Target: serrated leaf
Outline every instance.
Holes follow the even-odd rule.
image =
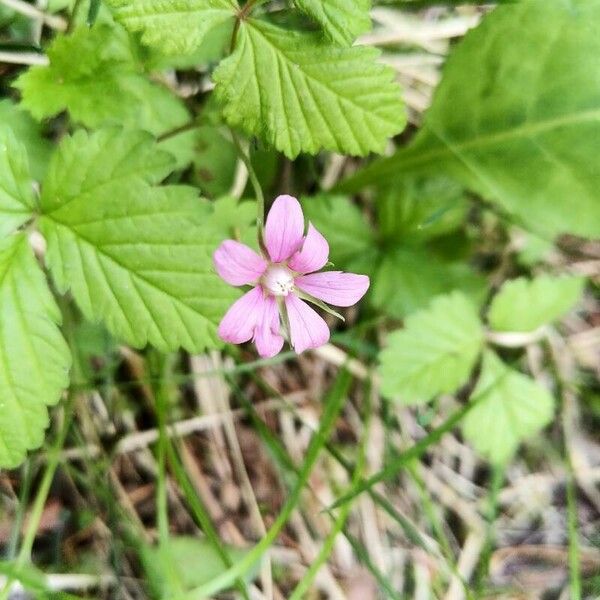
[[[397,247],[383,254],[380,264],[374,276],[371,292],[371,298],[374,306],[393,317],[402,318],[425,306],[435,297],[455,290],[459,290],[469,296],[474,304],[480,304],[486,293],[486,279],[474,272],[466,263],[445,261],[424,248]]]
[[[209,208],[198,199],[196,189],[180,186],[152,187],[147,183],[163,178],[170,162],[155,147],[149,134],[110,129],[90,135],[82,131],[63,141],[52,162],[42,194],[40,228],[48,243],[47,261],[58,288],[63,292],[69,289],[86,317],[93,320],[102,319],[114,335],[137,347],[150,343],[163,350],[173,350],[181,346],[195,352],[218,345],[216,330],[219,320],[237,294],[217,277],[212,266],[212,252],[221,240],[206,224]]]
[[[113,7],[115,18],[131,31],[142,31],[142,42],[148,45],[157,47],[167,54],[190,54],[199,47],[207,33],[215,27],[233,18],[239,10],[236,0],[108,0],[108,4]]]
[[[92,28],[81,26],[68,36],[57,36],[48,49],[50,65],[31,67],[14,84],[22,93],[22,104],[37,119],[48,118],[67,109],[73,121],[91,128],[113,125],[145,130],[157,135],[174,129],[189,122],[191,117],[183,102],[165,87],[154,83],[141,73],[133,57],[126,32],[118,25],[99,24]],[[194,156],[194,132],[189,132],[165,141],[161,146],[175,156],[178,166],[186,166]]]
[[[306,13],[324,28],[326,35],[334,42],[343,46],[349,46],[361,34],[369,30],[371,26],[371,20],[369,14],[371,0],[295,0],[297,7]]]
[[[68,348],[57,326],[60,319],[60,314],[24,233],[0,240],[0,468],[14,468],[24,460],[27,451],[37,448],[42,444],[48,421],[47,406],[57,403],[63,389],[68,386],[68,372],[70,365],[70,356]]]
[[[51,152],[52,146],[49,140],[43,138],[40,125],[33,120],[29,114],[9,99],[0,100],[0,124],[10,127],[18,141],[25,146],[29,160],[30,167],[33,178],[38,181],[42,179],[45,173]]]
[[[242,127],[250,134],[262,137],[291,159],[301,152],[316,153],[323,149],[354,155],[364,155],[370,152],[383,152],[388,138],[400,132],[406,121],[398,85],[393,80],[393,70],[376,62],[378,51],[365,47],[337,48],[325,43],[318,34],[289,31],[262,21],[248,19],[241,24],[234,53],[220,64],[213,75],[217,96],[224,106],[223,113],[230,125]]]
[[[555,277],[544,275],[529,281],[523,277],[505,283],[491,304],[488,317],[491,327],[498,331],[505,331],[524,332],[533,331],[557,319],[570,310],[578,301],[581,297],[585,282],[584,278],[571,276]]]
[[[68,109],[73,119],[90,127],[96,127],[107,121],[129,116],[133,102],[121,84],[122,79],[132,75],[129,55],[122,39],[118,38],[107,24],[90,29],[84,26],[79,27],[71,35],[58,35],[46,50],[50,62],[49,66],[33,66],[18,78],[14,85],[22,94],[22,104],[38,121]]]
[[[467,297],[458,292],[434,299],[429,308],[410,315],[405,322],[405,328],[391,334],[388,339],[388,346],[380,354],[381,391],[387,398],[397,400],[405,404],[418,404],[428,401],[438,394],[452,392],[466,382],[474,366],[483,344],[483,331],[476,310]]]
[[[482,370],[477,386],[473,393],[473,398],[477,399],[477,405],[472,408],[463,421],[462,428],[465,438],[483,455],[494,463],[504,463],[509,460],[521,442],[537,433],[552,420],[554,409],[554,399],[548,391],[532,379],[507,366],[493,352],[489,351],[484,354]]]
[[[455,176],[485,197],[493,200],[532,230],[547,236],[567,232],[592,237],[600,236],[600,204],[597,197],[600,181],[597,159],[600,149],[600,78],[596,77],[600,40],[595,25],[600,19],[600,2],[596,0],[578,0],[547,3],[543,0],[526,0],[497,8],[485,18],[480,26],[469,32],[449,57],[442,80],[421,131],[413,143],[390,158],[375,163],[341,188],[348,190],[395,179],[409,173],[422,172],[446,173]]]
[[[26,149],[15,137],[11,129],[0,125],[0,236],[4,236],[16,229],[31,217],[35,208],[35,202]]]

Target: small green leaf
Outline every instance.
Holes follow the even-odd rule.
[[[0,468],[14,468],[24,460],[27,451],[40,447],[44,439],[44,432],[48,424],[47,406],[55,404],[59,399],[62,390],[68,386],[68,371],[70,367],[70,352],[57,326],[61,316],[48,287],[43,273],[37,263],[25,235],[19,234],[0,240]]]
[[[24,145],[27,151],[32,176],[36,181],[40,181],[43,177],[45,173],[52,149],[52,145],[49,140],[43,138],[40,125],[32,119],[30,115],[9,99],[0,100],[0,124],[10,127],[18,141]]]
[[[429,308],[410,315],[406,320],[404,329],[392,333],[388,339],[388,347],[380,353],[380,370],[382,392],[387,398],[401,401],[405,404],[416,404],[426,402],[438,394],[452,392],[467,381],[483,345],[483,330],[475,308],[463,294],[456,292],[436,298]]]
[[[231,125],[240,126],[250,134],[260,136],[292,159],[301,152],[314,153],[324,149],[360,156],[373,152],[383,152],[387,139],[403,130],[406,120],[399,89],[391,69],[377,62],[378,51],[365,47],[337,48],[323,42],[319,35],[285,30],[266,22],[250,19],[241,24],[234,53],[220,64],[213,75],[218,99],[224,104],[224,116]]]
[[[3,126],[0,130],[0,236],[6,235],[16,229],[30,218],[35,208],[35,202],[26,149],[15,137],[10,129]]]
[[[326,34],[334,43],[344,46],[351,45],[357,36],[369,30],[371,26],[371,20],[369,14],[371,0],[295,0],[296,5],[322,26]]]
[[[173,350],[181,346],[195,352],[218,345],[217,324],[237,293],[217,277],[212,264],[212,254],[221,238],[208,226],[209,208],[198,197],[195,189],[181,186],[153,187],[148,182],[157,182],[169,171],[169,157],[156,149],[151,137],[146,133],[110,129],[89,135],[82,131],[63,141],[51,164],[41,200],[43,215],[40,220],[40,228],[48,243],[47,261],[58,288],[64,293],[69,288],[86,318],[94,320],[103,319],[111,333],[138,348],[150,343],[163,350]]]
[[[236,0],[108,0],[108,5],[114,8],[114,17],[132,32],[142,31],[142,42],[148,45],[157,47],[167,54],[190,54],[198,48],[209,31],[234,17],[239,10]]]
[[[108,121],[115,121],[132,114],[132,105],[138,105],[122,85],[123,79],[132,76],[131,57],[128,52],[126,40],[116,35],[109,25],[100,25],[90,29],[83,25],[69,35],[58,35],[47,49],[50,65],[31,67],[20,76],[14,84],[22,93],[22,105],[38,120],[55,115],[68,109],[73,119],[90,127],[96,127]]]
[[[434,297],[458,290],[468,295],[475,304],[479,305],[485,296],[486,288],[486,280],[475,272],[464,262],[448,262],[425,248],[398,247],[385,253],[373,278],[371,296],[373,305],[389,315],[398,318],[403,318],[416,310],[424,308]]]
[[[175,576],[176,580],[180,581],[186,591],[207,583],[227,570],[226,565],[210,543],[205,539],[180,536],[182,537],[171,537],[165,549],[171,556],[170,566],[164,564],[163,552],[161,548],[150,546],[144,547],[141,554],[142,561],[152,589],[158,598],[165,598],[176,591],[169,588],[169,582],[174,574],[167,574],[164,570],[174,565],[177,572]],[[249,550],[242,549],[227,545],[225,549],[232,562],[239,561],[249,554]],[[257,575],[258,565],[247,576],[247,580],[252,580]]]
[[[537,433],[552,420],[554,409],[554,399],[548,391],[532,379],[508,367],[493,352],[489,351],[484,354],[482,370],[477,386],[473,393],[473,398],[478,398],[477,404],[466,416],[462,424],[463,435],[483,455],[494,463],[505,463],[510,459],[521,442]]]
[[[529,281],[523,277],[505,283],[492,302],[489,313],[489,321],[492,328],[499,331],[530,332],[557,319],[567,312],[578,302],[581,297],[585,283],[585,278],[571,276],[555,277],[544,275]]]
[[[92,28],[81,26],[68,36],[57,36],[47,51],[51,65],[32,67],[19,78],[14,85],[22,91],[22,105],[30,111],[34,117],[41,120],[67,110],[74,121],[91,128],[113,125],[145,130],[156,135],[173,130],[189,122],[192,118],[183,101],[164,86],[154,83],[140,71],[134,59],[127,33],[118,25],[99,24]],[[187,165],[194,158],[195,142],[194,132],[187,132],[166,140],[160,146],[174,155],[178,167]]]

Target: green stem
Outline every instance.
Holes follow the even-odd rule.
[[[230,128],[232,139],[240,157],[247,169],[251,183],[255,193],[257,205],[257,224],[259,243],[262,247],[262,235],[264,226],[265,204],[264,196],[257,176],[252,164],[249,156],[244,149],[235,131]]]
[[[566,488],[567,494],[568,528],[568,551],[569,567],[570,589],[570,596],[571,600],[581,600],[582,595],[581,582],[581,565],[579,545],[577,505],[576,498],[576,489],[573,471],[570,461],[568,461],[568,469],[569,469]]]

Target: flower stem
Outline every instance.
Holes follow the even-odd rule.
[[[241,159],[248,170],[249,177],[255,193],[257,206],[257,224],[259,243],[262,247],[262,237],[264,226],[265,202],[261,186],[248,154],[244,149],[240,140],[235,131],[230,127],[230,132],[235,146]]]

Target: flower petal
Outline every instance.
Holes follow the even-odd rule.
[[[256,325],[263,312],[263,307],[265,300],[262,288],[257,286],[245,294],[232,305],[221,321],[218,330],[219,335],[221,339],[227,342],[238,344],[249,341],[253,336]]]
[[[275,298],[271,296],[266,298],[263,307],[263,311],[260,319],[256,326],[254,339],[259,355],[264,358],[269,358],[278,354],[281,350],[283,346],[284,340],[280,333],[280,325],[279,310]]]
[[[253,250],[247,246],[234,240],[225,240],[214,253],[213,258],[214,265],[220,277],[228,283],[235,286],[246,285],[255,283],[263,274],[267,267],[267,262]]]
[[[311,223],[309,226],[308,231],[301,249],[293,255],[289,263],[290,268],[299,273],[311,273],[319,270],[324,267],[328,260],[329,254],[329,246],[326,240]]]
[[[289,294],[285,299],[290,329],[291,345],[298,354],[308,349],[317,348],[325,344],[329,340],[330,334],[329,329],[325,321],[311,308],[304,302],[293,294]]]
[[[282,262],[288,260],[301,246],[304,233],[304,218],[300,204],[296,198],[287,195],[283,195],[276,198],[268,214],[265,227],[265,245],[273,262]]]
[[[295,284],[300,290],[334,306],[347,307],[356,304],[364,295],[368,289],[370,284],[369,278],[365,275],[349,273],[345,273],[338,271],[327,271],[302,276],[295,278]]]

